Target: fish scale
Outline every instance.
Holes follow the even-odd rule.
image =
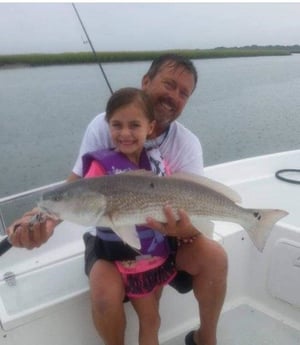
[[[40,209],[54,214],[62,219],[88,226],[109,226],[126,242],[134,247],[138,244],[129,242],[134,238],[131,232],[135,232],[135,225],[145,223],[145,219],[149,216],[161,222],[166,222],[163,207],[167,204],[172,206],[175,216],[178,214],[178,209],[185,209],[198,231],[210,237],[212,221],[225,221],[240,224],[248,233],[254,244],[260,251],[264,248],[266,240],[274,224],[288,213],[282,210],[248,209],[237,205],[235,201],[240,199],[233,190],[215,181],[206,178],[187,175],[178,177],[160,177],[138,172],[99,177],[87,179],[83,179],[57,187],[50,191],[45,192],[39,204]],[[180,236],[191,236],[191,229],[180,229]]]

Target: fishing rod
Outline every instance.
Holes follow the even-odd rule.
[[[12,246],[12,245],[8,237],[6,237],[6,238],[0,241],[0,256],[1,256],[9,250]]]
[[[1,207],[8,202],[20,201],[21,200],[26,201],[26,199],[33,197],[36,199],[43,193],[63,183],[62,181],[50,184],[46,186],[40,187],[27,191],[10,196],[2,198],[0,198],[0,225],[3,229],[7,228],[5,223],[4,218]],[[7,235],[1,238],[1,230],[0,232],[0,257],[8,251],[12,246],[10,239]],[[32,229],[32,226],[36,223],[42,223],[44,220],[42,212],[31,217],[29,221],[29,229]],[[20,224],[15,224],[13,231],[15,231]]]
[[[72,3],[72,6],[75,12],[83,30],[94,55],[96,61],[101,71],[107,85],[112,95],[113,93],[113,91],[110,84],[102,65],[97,56],[97,54],[95,50],[91,40],[84,25],[82,20],[76,7],[74,3]]]

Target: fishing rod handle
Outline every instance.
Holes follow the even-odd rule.
[[[5,239],[0,242],[0,256],[1,256],[7,252],[12,246],[12,245],[9,240],[7,236]]]

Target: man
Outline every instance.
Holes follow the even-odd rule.
[[[197,72],[191,61],[180,56],[171,54],[166,54],[155,59],[142,80],[142,89],[152,98],[156,120],[156,126],[147,145],[159,147],[163,157],[169,163],[171,174],[180,171],[198,174],[203,174],[202,150],[199,139],[176,121],[194,90],[197,83]],[[222,247],[218,243],[200,235],[195,237],[180,240],[181,245],[176,248],[176,267],[180,272],[175,280],[171,285],[179,291],[186,292],[192,289],[199,306],[200,326],[197,331],[191,331],[186,337],[185,341],[187,345],[216,345],[216,330],[226,291],[227,263],[227,257]],[[106,345],[124,345],[125,321],[123,306],[124,291],[122,281],[113,268],[103,260],[91,257],[86,252],[88,270],[90,279],[94,324]],[[77,160],[68,181],[72,181],[82,176],[82,168],[81,157],[85,152],[112,146],[103,114],[99,114],[90,124],[86,130]],[[27,229],[25,217],[21,225],[13,234],[13,225],[7,230],[13,245],[21,247],[32,248],[39,246],[51,236],[55,223],[49,219],[43,225],[36,224],[30,236]],[[164,211],[168,222],[164,224],[158,222],[154,219],[147,219],[147,225],[162,232],[167,231],[176,234],[178,230],[184,228],[192,234],[197,231],[191,223],[188,216],[184,210],[180,210],[180,220],[176,222],[170,206],[166,206]],[[144,322],[155,322],[160,325],[159,314],[156,320],[147,320],[146,312]],[[121,331],[115,333],[116,328]],[[90,237],[88,241],[94,240]]]

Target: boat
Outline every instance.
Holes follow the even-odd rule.
[[[282,175],[286,169],[300,171],[300,149],[249,158],[206,167],[205,175],[230,186],[242,196],[242,206],[260,208],[278,208],[288,211],[289,215],[281,219],[274,227],[262,253],[255,248],[245,231],[235,223],[215,222],[215,240],[221,243],[228,254],[229,262],[228,289],[217,332],[218,345],[256,344],[293,345],[300,345],[300,185],[296,175]],[[90,309],[88,281],[83,271],[83,246],[82,235],[89,229],[63,221],[48,242],[39,248],[30,251],[25,249],[12,248],[0,257],[0,345],[24,345],[49,344],[96,345],[103,344],[93,326]],[[187,332],[198,327],[198,312],[192,292],[180,296],[170,287],[165,287],[161,302],[161,315],[162,321],[159,336],[162,345],[175,345],[184,344],[184,337]],[[28,200],[37,197],[46,187],[1,199],[2,234],[0,239],[4,239],[5,217],[12,209],[16,212],[20,211],[21,201],[28,206]],[[137,319],[129,302],[125,306],[127,318],[126,344],[137,345]]]

